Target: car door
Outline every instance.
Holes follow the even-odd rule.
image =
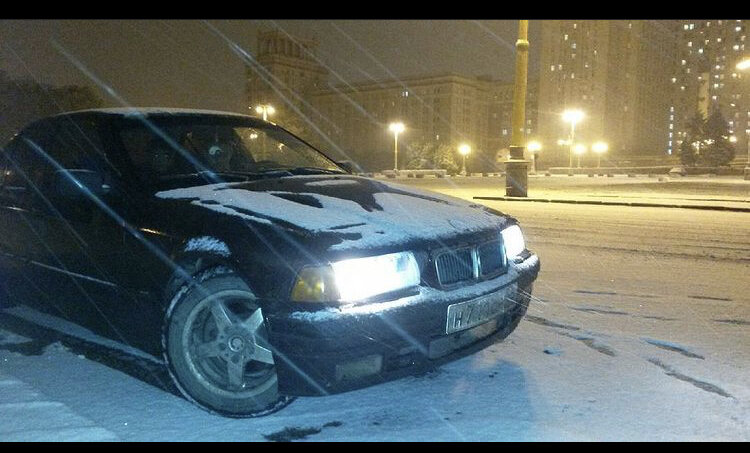
[[[116,160],[109,159],[113,152],[109,137],[108,121],[102,118],[82,115],[61,116],[50,123],[46,135],[35,147],[36,151],[49,164],[45,167],[41,185],[44,197],[36,204],[50,248],[46,261],[36,266],[57,275],[61,300],[72,314],[74,320],[103,335],[138,346],[141,331],[147,326],[152,326],[156,306],[145,299],[139,279],[145,280],[142,255],[146,254],[145,245],[133,239],[131,231],[137,228],[139,211],[130,194],[128,178],[123,174]]]

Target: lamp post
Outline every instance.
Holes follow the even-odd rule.
[[[582,120],[585,114],[580,110],[576,109],[568,109],[563,112],[562,117],[565,122],[569,122],[571,126],[569,141],[569,168],[572,168],[574,147],[575,133],[575,128],[576,124]]]
[[[467,144],[461,144],[458,148],[459,153],[461,154],[463,158],[461,174],[465,177],[467,173],[466,170],[466,159],[467,155],[471,152],[471,147]]]
[[[582,144],[577,144],[573,146],[573,151],[577,156],[577,168],[580,168],[580,161],[581,155],[583,155],[586,151],[586,146]]]
[[[750,180],[750,128],[746,128],[747,137],[746,141],[747,149],[747,158],[746,165],[744,169],[744,180]],[[736,69],[741,71],[745,71],[750,69],[750,57],[746,57],[736,64]]]
[[[541,143],[537,141],[532,141],[527,143],[527,147],[528,151],[532,154],[532,166],[531,173],[536,175],[536,158],[537,154],[536,153],[540,151],[542,147]]]
[[[394,171],[397,172],[398,170],[398,135],[405,130],[405,125],[401,122],[394,122],[389,124],[389,129],[394,135]]]
[[[268,116],[274,114],[275,110],[273,106],[269,104],[260,104],[255,107],[255,111],[259,114],[261,114],[264,121],[268,121]]]
[[[528,32],[528,20],[519,20],[518,37],[516,44],[516,57],[512,114],[512,129],[509,158],[506,164],[506,196],[517,197],[526,197],[528,185],[528,163],[524,158],[525,132],[525,107],[526,99],[529,43],[527,38]]]
[[[597,168],[601,168],[601,157],[608,149],[608,145],[604,142],[600,141],[595,143],[592,146],[592,151],[597,154]]]

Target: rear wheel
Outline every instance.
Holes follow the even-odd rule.
[[[275,364],[262,310],[252,292],[242,280],[227,268],[217,268],[203,273],[197,279],[200,284],[181,288],[174,297],[165,319],[164,342],[165,358],[174,381],[185,397],[206,409],[226,415],[239,417],[260,415],[279,409],[289,401],[279,396]]]

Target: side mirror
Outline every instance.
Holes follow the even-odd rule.
[[[354,173],[355,168],[354,170],[355,165],[352,161],[346,160],[342,161],[337,161],[336,164],[340,167],[341,167],[349,173]]]
[[[73,199],[89,199],[91,194],[99,197],[110,192],[111,188],[105,181],[104,175],[96,171],[80,169],[64,170],[56,171],[54,175],[54,191],[59,197]]]

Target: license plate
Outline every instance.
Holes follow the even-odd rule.
[[[468,301],[448,306],[447,315],[446,334],[448,334],[476,326],[499,315],[504,310],[505,304],[505,290],[499,292],[487,295]]]

